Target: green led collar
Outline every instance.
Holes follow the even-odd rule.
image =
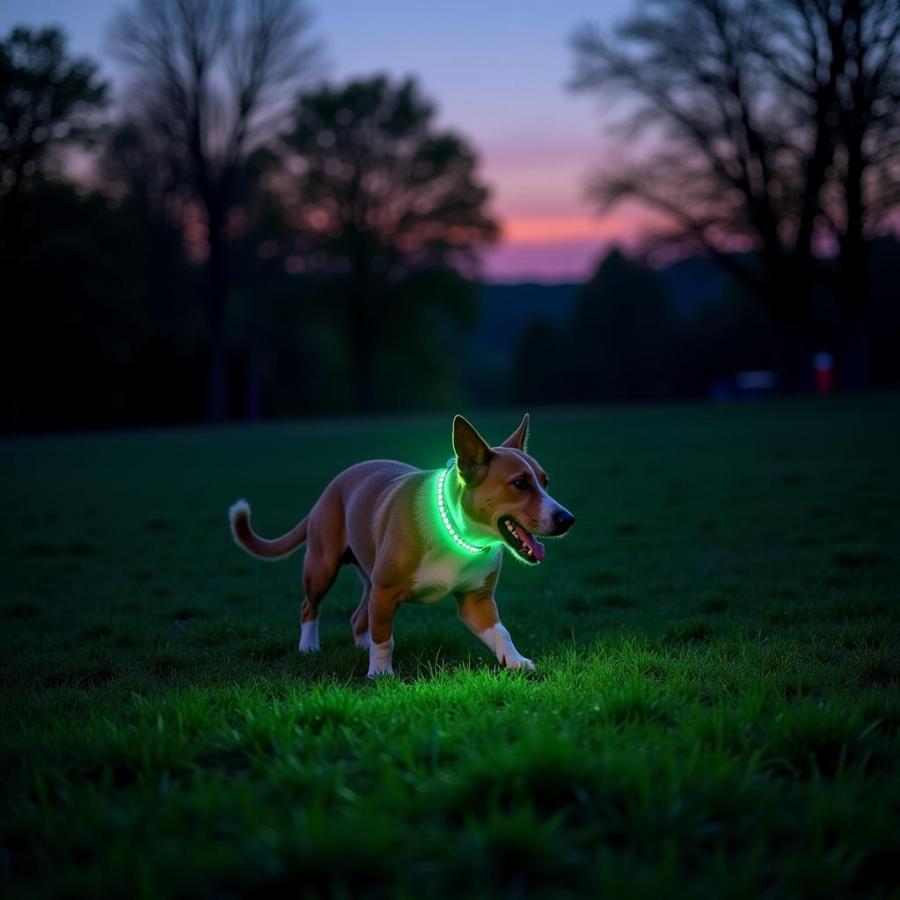
[[[449,535],[458,546],[470,553],[476,554],[489,549],[487,546],[479,547],[466,542],[459,534],[451,521],[445,500],[444,491],[445,483],[450,470],[449,468],[443,470],[440,474],[437,481],[437,504],[439,513],[442,521]]]

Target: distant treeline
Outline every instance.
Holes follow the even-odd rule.
[[[792,335],[787,339],[755,296],[711,259],[692,257],[661,269],[648,268],[614,250],[604,258],[593,278],[581,286],[545,288],[547,308],[530,316],[510,353],[507,388],[502,400],[538,403],[562,403],[694,397],[733,391],[735,375],[744,370],[768,370],[779,380],[786,365],[785,357],[797,351]],[[858,301],[869,310],[864,334],[869,351],[870,379],[863,387],[900,388],[900,242],[891,236],[871,241],[867,249],[872,275],[869,290]],[[807,368],[793,388],[813,388],[813,354],[825,350],[835,358],[839,388],[844,388],[844,321],[829,282],[834,278],[834,261],[820,260],[802,346]],[[521,293],[532,308],[540,301],[540,287],[501,288],[497,298],[509,321],[515,321]],[[496,322],[499,308],[490,314]],[[486,333],[475,338],[487,342]]]
[[[656,271],[613,251],[602,262],[595,276],[584,285],[481,285],[450,270],[429,270],[419,283],[411,276],[395,296],[395,328],[380,341],[372,372],[372,409],[396,410],[506,403],[536,404],[705,396],[717,380],[732,378],[740,369],[779,369],[781,338],[763,308],[711,262],[696,257]],[[202,268],[188,258],[178,229],[150,216],[135,198],[112,204],[104,195],[48,181],[32,185],[23,221],[21,266],[28,288],[20,303],[5,303],[6,314],[15,324],[5,333],[23,367],[19,373],[20,428],[44,429],[200,421],[205,415],[206,315],[201,287]],[[358,408],[343,304],[336,302],[342,288],[324,276],[286,270],[284,258],[242,252],[228,311],[227,366],[233,417],[269,417],[349,412]],[[874,385],[900,387],[900,308],[895,299],[900,279],[900,244],[889,238],[872,243],[871,339]],[[839,347],[840,318],[829,305],[828,266],[824,264],[809,352]]]
[[[136,79],[119,113],[107,112],[107,89],[92,60],[71,58],[60,30],[18,28],[0,42],[0,246],[5,322],[3,429],[10,431],[440,406],[461,401],[458,366],[463,330],[474,323],[478,288],[464,273],[474,271],[475,249],[497,238],[498,227],[487,211],[488,191],[477,175],[477,157],[464,137],[435,123],[435,108],[411,78],[397,81],[378,75],[334,85],[316,80],[318,49],[307,38],[308,15],[299,0],[261,0],[252,4],[211,4],[190,0],[148,0],[121,12],[111,32],[112,46]],[[75,162],[89,174],[69,180]]]
[[[202,266],[188,259],[179,230],[154,218],[134,198],[111,204],[104,195],[49,181],[31,186],[20,230],[22,252],[17,265],[24,287],[16,303],[5,293],[7,363],[14,358],[19,369],[6,380],[19,429],[38,430],[199,421],[206,417],[207,325]],[[235,248],[234,283],[228,298],[226,344],[229,418],[337,413],[358,410],[357,381],[341,281],[319,274],[287,271],[283,256],[263,257]],[[462,402],[457,354],[465,347],[465,331],[475,323],[478,286],[451,269],[430,269],[393,286],[391,330],[382,337],[372,336],[376,351],[370,377],[372,409],[424,408]],[[419,304],[418,277],[431,302]]]
[[[741,15],[742,2],[721,12],[736,26],[719,32],[684,96],[668,94],[683,66],[678,3],[658,3],[620,32],[621,42],[653,51],[657,63],[644,121],[669,121],[672,154],[635,171],[601,173],[598,196],[607,204],[626,196],[669,211],[684,227],[663,241],[682,261],[657,270],[612,251],[585,286],[483,286],[477,279],[479,250],[499,237],[472,145],[456,131],[442,127],[416,82],[377,75],[333,85],[322,81],[317,43],[309,38],[309,16],[301,0],[259,0],[251,4],[211,4],[201,0],[143,0],[123,6],[109,33],[112,48],[131,78],[126,103],[111,111],[108,88],[92,60],[72,57],[60,30],[17,28],[0,41],[0,266],[4,315],[0,428],[6,432],[506,403],[564,403],[703,396],[744,369],[775,370],[788,391],[810,387],[812,354],[824,350],[835,354],[839,387],[898,386],[900,379],[900,252],[890,233],[900,202],[897,173],[900,31],[897,10],[880,17],[878,3],[801,5],[786,17],[771,3],[761,21],[801,35],[803,10],[814,24],[809,52],[784,69],[759,28]],[[589,29],[576,38],[577,86],[644,94],[649,88],[618,44]],[[721,68],[748,76],[750,110],[734,105],[735,80]],[[713,8],[700,0],[683,0],[701,22]],[[757,252],[734,254],[734,246],[757,246]],[[709,91],[722,102],[698,102]]]

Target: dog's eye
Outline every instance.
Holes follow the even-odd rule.
[[[528,490],[529,486],[528,482],[523,478],[519,478],[512,482],[513,486],[520,490]]]

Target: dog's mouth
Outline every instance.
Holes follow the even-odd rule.
[[[531,565],[539,565],[544,558],[546,553],[545,547],[532,533],[528,532],[520,523],[510,516],[502,516],[498,521],[498,528],[505,541],[520,559]]]

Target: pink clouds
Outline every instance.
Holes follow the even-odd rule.
[[[585,280],[592,272],[606,247],[594,240],[586,241],[571,241],[560,243],[531,243],[521,244],[503,242],[485,251],[482,256],[482,276],[486,281],[510,283],[526,281],[553,283]]]
[[[625,207],[601,217],[588,215],[579,210],[572,215],[553,215],[513,216],[501,220],[502,232],[500,242],[482,254],[483,275],[487,280],[503,282],[528,281],[555,282],[584,280],[591,275],[602,255],[613,245],[627,247],[636,245],[651,226],[660,224],[647,213],[632,207]]]
[[[591,274],[603,252],[611,245],[634,245],[651,222],[649,215],[634,208],[624,207],[600,217],[585,196],[585,185],[590,172],[598,160],[598,144],[593,141],[555,141],[547,139],[536,143],[487,146],[483,154],[485,179],[492,187],[494,211],[502,226],[501,242],[483,253],[483,274],[488,280],[505,282],[531,280],[546,282],[582,280]]]
[[[573,216],[550,216],[514,217],[503,220],[502,234],[503,240],[511,244],[562,244],[574,241],[592,241],[605,242],[632,239],[639,224],[633,216],[611,214],[603,217]]]

